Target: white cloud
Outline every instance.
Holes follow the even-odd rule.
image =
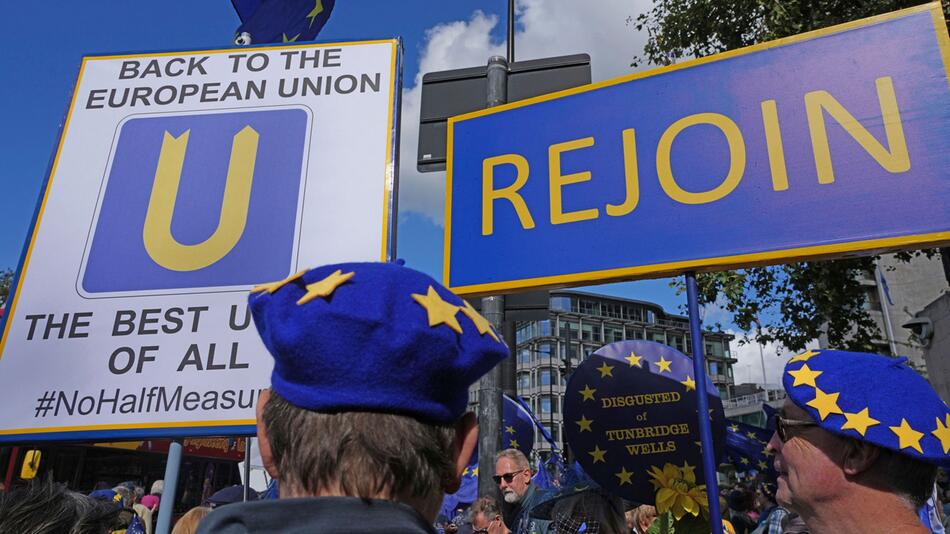
[[[553,2],[541,0],[519,0],[517,4],[516,60],[523,60],[587,52],[591,57],[593,82],[632,72],[629,65],[633,57],[642,52],[645,36],[636,30],[630,21],[650,6],[646,0],[601,0],[597,2]],[[492,42],[490,32],[500,22],[497,16],[475,11],[468,21],[457,21],[440,24],[428,30],[426,43],[420,54],[420,68],[412,86],[403,93],[401,129],[399,210],[420,213],[439,225],[443,223],[445,172],[419,173],[416,168],[422,75],[428,72],[483,65],[491,55],[505,55],[505,42]]]
[[[798,352],[790,351],[775,343],[759,345],[750,337],[748,343],[740,345],[739,341],[747,337],[742,332],[728,331],[736,337],[732,344],[732,354],[739,362],[733,365],[734,379],[736,384],[749,383],[761,384],[763,376],[762,371],[762,363],[764,359],[766,378],[766,383],[781,387],[781,379],[785,363]],[[818,341],[814,340],[806,345],[808,349],[819,349]],[[760,346],[762,351],[760,356]]]

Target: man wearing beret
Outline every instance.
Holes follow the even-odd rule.
[[[776,432],[766,448],[766,454],[774,454],[774,465],[778,475],[776,498],[778,504],[797,513],[813,534],[832,533],[927,533],[917,514],[932,493],[938,465],[947,465],[950,458],[950,410],[925,380],[906,364],[906,358],[892,358],[873,354],[823,350],[803,353],[790,359],[783,374],[783,384],[788,395],[781,411],[776,417]]]
[[[474,413],[465,413],[469,386],[509,354],[490,324],[466,303],[430,277],[396,263],[355,263],[320,267],[254,289],[248,301],[259,335],[274,361],[270,390],[262,393],[258,405],[258,435],[264,466],[280,484],[280,499],[227,506],[207,516],[199,533],[301,532],[430,533],[444,494],[455,492],[478,439]]]

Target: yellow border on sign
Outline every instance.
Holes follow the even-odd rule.
[[[0,435],[25,434],[43,434],[50,433],[107,430],[124,430],[158,428],[216,427],[256,425],[256,419],[242,419],[238,420],[227,420],[200,422],[189,422],[145,423],[121,425],[113,425],[109,424],[78,426],[52,427],[37,429],[0,429]]]
[[[16,308],[26,275],[49,195],[58,166],[59,160],[68,131],[87,62],[97,60],[109,60],[127,58],[185,56],[209,53],[218,53],[243,49],[218,49],[197,50],[94,56],[83,57],[53,161],[24,259],[16,291],[6,311],[7,319],[0,341],[0,358],[3,357],[5,345],[12,326]],[[0,435],[27,434],[102,430],[126,430],[130,429],[252,425],[256,423],[254,419],[238,420],[148,423],[105,425],[46,427],[35,429],[0,429]],[[271,50],[383,44],[388,43],[392,45],[389,105],[387,125],[386,167],[392,157],[393,105],[395,94],[395,71],[398,39],[384,39],[349,42],[301,44],[295,43],[283,45],[255,47],[246,50]],[[382,260],[385,260],[386,246],[389,230],[388,219],[388,203],[384,202],[382,239],[383,247]],[[384,198],[388,198],[391,191],[384,168]]]
[[[389,215],[389,206],[392,198],[394,182],[397,171],[393,157],[393,141],[392,137],[394,128],[393,120],[395,92],[400,88],[396,88],[396,73],[398,44],[398,40],[392,40],[392,49],[390,75],[391,89],[389,99],[387,120],[386,153],[384,168],[383,228],[380,261],[385,262],[388,258],[388,248],[390,224]],[[393,225],[398,223],[394,220]]]
[[[938,46],[943,60],[947,79],[950,84],[950,41],[940,1],[925,4],[725,52],[651,70],[627,75],[455,116],[448,118],[444,249],[443,260],[443,284],[451,290],[461,295],[470,296],[513,292],[520,289],[540,289],[604,283],[640,278],[672,276],[687,270],[707,271],[778,263],[778,260],[796,261],[808,258],[842,256],[861,251],[881,251],[950,242],[950,232],[943,232],[849,242],[665,263],[602,270],[461,286],[450,285],[452,183],[454,126],[459,122],[636,80],[809,40],[929,11],[932,15]]]

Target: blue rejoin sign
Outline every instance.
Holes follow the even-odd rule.
[[[939,2],[724,54],[456,117],[450,120],[444,282],[458,293],[479,294],[674,274],[688,270],[707,270],[950,242],[950,46]]]

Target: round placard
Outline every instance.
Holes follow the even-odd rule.
[[[704,485],[696,393],[692,359],[669,346],[647,341],[623,341],[601,347],[576,369],[568,381],[564,403],[564,433],[574,455],[591,478],[613,494],[638,503],[654,503],[657,490],[673,483],[676,477]],[[707,392],[716,458],[720,457],[725,437],[725,418],[718,390],[707,381]]]

